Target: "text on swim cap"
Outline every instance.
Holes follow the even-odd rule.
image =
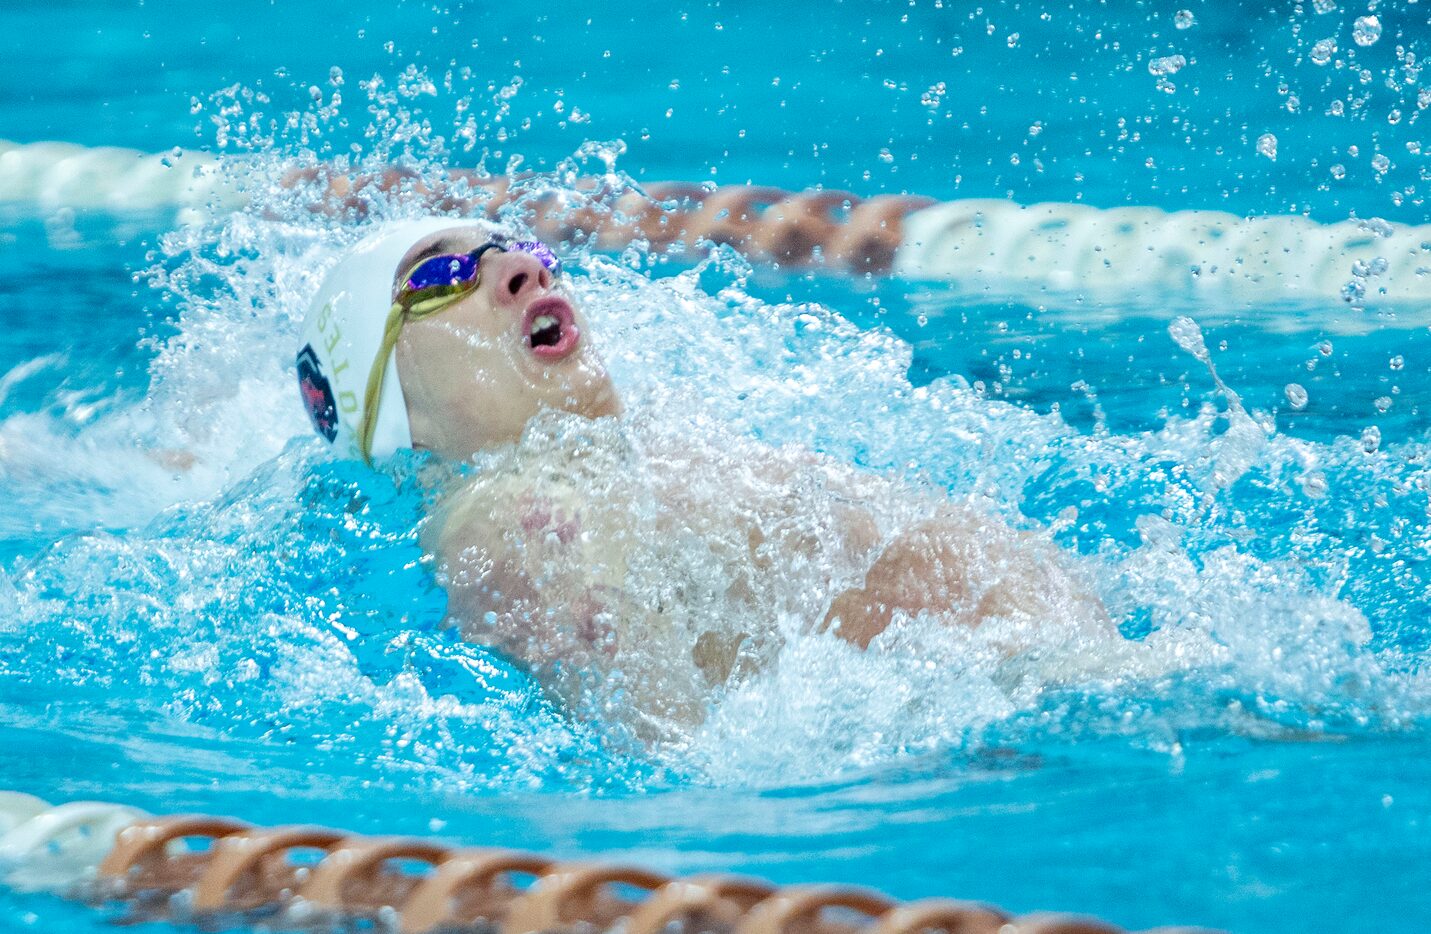
[[[350,363],[346,356],[340,359],[335,359],[334,354],[342,339],[342,333],[332,313],[332,301],[325,304],[318,318],[317,325],[323,344],[325,356],[329,361],[333,382],[340,385],[344,382],[343,373],[349,369]],[[336,396],[341,412],[350,415],[357,415],[359,405],[356,393],[348,389],[341,389]]]

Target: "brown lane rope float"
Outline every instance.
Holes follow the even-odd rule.
[[[403,934],[597,934],[606,930],[632,934],[1127,934],[1121,929],[1089,918],[1046,914],[1015,917],[986,905],[936,898],[903,904],[869,888],[841,885],[778,886],[745,876],[710,874],[679,878],[636,866],[600,861],[560,862],[537,854],[501,849],[456,848],[423,838],[365,837],[313,826],[262,828],[227,818],[198,815],[151,817],[118,805],[84,801],[53,807],[29,796],[0,792],[0,884],[67,892],[121,913],[120,923],[158,920],[226,929],[260,922],[264,927],[385,930]],[[65,868],[46,886],[33,882],[48,867]],[[1167,929],[1162,934],[1194,934],[1193,928]]]
[[[680,182],[653,182],[640,189],[613,186],[603,179],[581,178],[573,186],[545,191],[533,183],[537,176],[483,176],[457,170],[435,185],[399,169],[376,175],[340,176],[314,167],[289,174],[286,186],[315,185],[322,190],[319,201],[310,206],[316,211],[366,213],[371,195],[396,193],[425,200],[436,211],[480,213],[493,220],[505,208],[516,211],[538,236],[553,243],[582,241],[604,250],[620,250],[641,241],[654,250],[693,253],[709,245],[728,245],[753,260],[796,269],[822,268],[845,273],[882,275],[889,272],[903,237],[905,216],[936,203],[932,198],[891,194],[864,199],[846,192],[820,190],[795,193],[764,186],[740,185],[710,187]]]

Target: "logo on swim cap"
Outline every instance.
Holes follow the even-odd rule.
[[[310,344],[304,346],[297,356],[296,363],[300,390],[304,404],[316,431],[331,443],[335,440],[338,430],[338,416],[333,390],[327,377],[323,374],[315,352]]]

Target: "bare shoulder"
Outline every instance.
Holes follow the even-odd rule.
[[[430,518],[424,542],[425,550],[445,561],[476,544],[495,545],[502,539],[502,530],[510,524],[510,518],[515,515],[517,501],[528,486],[519,475],[511,474],[483,474],[466,479],[440,499]]]

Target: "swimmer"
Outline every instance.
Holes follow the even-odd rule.
[[[603,363],[590,323],[574,303],[556,253],[539,241],[505,237],[489,224],[436,218],[389,225],[359,244],[326,276],[306,321],[296,365],[303,399],[316,429],[339,456],[374,462],[407,448],[429,453],[437,464],[460,465],[435,495],[423,538],[449,596],[449,616],[469,640],[497,647],[573,708],[621,705],[643,741],[668,738],[700,722],[714,698],[777,662],[782,641],[795,631],[825,633],[867,649],[899,619],[932,616],[952,627],[989,628],[1010,656],[1036,643],[1049,627],[1105,635],[1115,632],[1097,600],[1077,584],[1051,544],[971,508],[798,447],[775,447],[663,411],[659,402],[626,399]]]

